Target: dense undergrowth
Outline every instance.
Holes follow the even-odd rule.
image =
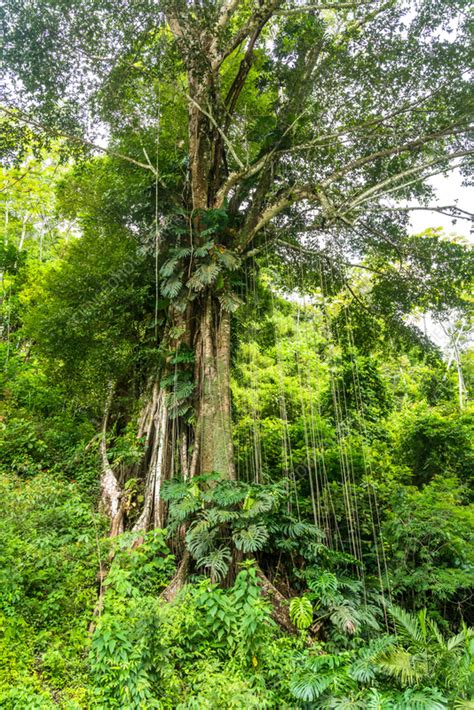
[[[104,604],[92,634],[88,629],[97,603],[99,562],[108,551],[103,539],[104,521],[96,517],[75,484],[59,476],[39,474],[27,482],[2,476],[2,497],[5,507],[2,541],[2,661],[0,696],[2,708],[240,708],[301,707],[426,708],[469,707],[472,638],[464,625],[456,636],[424,611],[412,615],[397,607],[389,607],[390,634],[384,628],[380,605],[363,603],[357,582],[321,571],[308,582],[309,591],[292,601],[292,616],[300,631],[292,636],[282,633],[272,619],[270,605],[262,597],[253,561],[244,562],[232,588],[224,590],[204,578],[196,578],[171,605],[159,597],[175,569],[164,531],[152,531],[141,546],[133,550],[126,534],[114,542],[116,554],[105,584]],[[313,623],[312,606],[331,615],[323,637],[306,632]],[[337,614],[342,604],[347,615]],[[350,619],[358,628],[347,628]]]
[[[234,388],[240,483],[216,482],[210,487],[206,476],[189,484],[174,482],[164,491],[169,504],[170,529],[151,531],[140,546],[133,545],[135,535],[127,532],[112,541],[107,539],[107,521],[97,511],[99,465],[96,425],[86,408],[67,398],[63,384],[49,381],[41,361],[19,350],[10,354],[1,442],[2,474],[0,707],[11,708],[269,708],[344,707],[417,709],[468,708],[472,689],[471,593],[473,512],[469,502],[469,413],[458,411],[454,395],[445,389],[437,399],[426,385],[438,370],[413,352],[381,361],[375,356],[361,356],[366,372],[366,399],[375,412],[370,433],[362,431],[356,408],[346,442],[355,471],[349,492],[359,506],[363,566],[317,525],[312,510],[305,466],[304,398],[317,391],[321,406],[317,419],[325,441],[315,452],[324,457],[328,478],[326,496],[319,501],[321,521],[335,520],[342,538],[347,539],[344,495],[336,470],[341,444],[330,421],[333,415],[320,372],[318,389],[308,378],[303,387],[293,354],[313,356],[307,333],[298,328],[295,308],[283,305],[272,317],[281,335],[262,355],[257,336],[236,359]],[[186,541],[194,561],[190,582],[171,604],[159,596],[173,577],[176,565],[170,539],[184,522],[189,530]],[[273,621],[270,601],[262,596],[255,556],[291,600],[290,611],[296,633],[286,633]],[[259,422],[265,481],[253,481],[254,442],[248,439],[255,401],[259,403]],[[226,575],[226,548],[231,540],[243,554],[236,579],[227,590],[219,583]],[[140,445],[126,428],[109,453],[118,465]],[[289,490],[287,477],[281,478],[281,431],[288,426],[293,456]],[[280,374],[284,374],[287,421],[276,418],[269,402],[281,393]],[[369,485],[376,488],[380,535],[373,540]],[[258,370],[257,387],[247,387],[251,369]],[[131,515],[140,490],[129,489]]]

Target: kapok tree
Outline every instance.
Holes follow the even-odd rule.
[[[160,485],[178,469],[185,479],[213,471],[229,481],[235,478],[230,387],[230,349],[233,312],[240,306],[236,285],[259,252],[269,252],[285,267],[296,254],[300,268],[310,274],[326,271],[350,289],[350,264],[379,265],[394,259],[416,263],[416,254],[406,248],[407,213],[400,200],[416,200],[425,207],[432,193],[426,178],[456,168],[467,171],[472,150],[468,143],[469,113],[467,2],[463,0],[377,0],[304,4],[296,0],[144,0],[135,4],[121,0],[6,0],[4,22],[6,32],[7,94],[2,110],[13,125],[26,125],[39,136],[65,139],[67,146],[94,151],[94,132],[108,135],[106,147],[96,148],[132,175],[143,173],[140,200],[130,200],[120,226],[138,239],[153,240],[155,260],[156,347],[160,349],[160,366],[150,378],[137,433],[145,442],[144,462],[137,468],[145,491],[143,509],[133,527],[143,531],[166,523]],[[120,482],[107,462],[104,418],[103,491],[117,534],[125,525]],[[391,280],[404,276],[402,268],[391,270]],[[460,215],[452,205],[446,211]]]

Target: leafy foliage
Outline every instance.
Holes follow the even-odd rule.
[[[356,706],[372,707],[374,702],[383,703],[382,707],[426,707],[447,708],[457,701],[460,707],[470,696],[472,684],[472,673],[469,669],[472,658],[472,631],[464,627],[460,633],[450,639],[445,638],[434,621],[428,618],[425,610],[414,616],[399,608],[390,607],[389,612],[395,623],[397,635],[380,637],[360,649],[344,653],[313,655],[308,658],[293,680],[291,685],[294,696],[305,702],[319,701],[320,707],[345,706],[356,702]],[[387,690],[384,680],[387,676],[395,678],[400,689]]]

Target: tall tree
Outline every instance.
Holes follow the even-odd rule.
[[[156,309],[155,326],[162,363],[152,378],[137,432],[147,441],[140,473],[145,479],[144,509],[135,524],[137,530],[163,525],[165,512],[159,487],[178,467],[185,478],[213,471],[230,480],[235,479],[229,370],[232,314],[239,305],[236,286],[257,253],[269,250],[287,269],[297,253],[299,268],[324,281],[347,282],[347,265],[364,260],[364,267],[375,268],[385,260],[417,260],[413,251],[406,252],[407,215],[389,200],[418,199],[425,207],[432,194],[426,178],[458,167],[467,174],[470,162],[469,45],[466,0],[382,0],[312,4],[288,0],[145,0],[141,2],[82,0],[5,0],[7,95],[2,111],[14,125],[27,125],[46,139],[62,137],[73,147],[94,150],[95,134],[107,131],[107,147],[99,149],[132,173],[143,171],[141,202],[134,196],[116,220],[137,239],[154,229]],[[104,445],[104,494],[118,517],[120,487],[108,464]],[[122,517],[114,519],[113,531],[121,530]],[[391,271],[391,278],[404,276],[402,268]]]

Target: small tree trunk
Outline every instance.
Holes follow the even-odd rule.
[[[149,461],[145,484],[144,499],[144,506],[141,514],[134,526],[133,531],[146,531],[150,526],[155,528],[164,526],[164,511],[160,493],[162,482],[165,477],[169,477],[167,467],[169,456],[168,446],[169,434],[169,416],[164,391],[158,391],[158,385],[154,384],[151,411],[149,418],[149,428],[147,432],[147,441],[150,448],[148,453]]]
[[[121,500],[122,496],[122,490],[113,470],[109,463],[107,452],[107,428],[113,396],[114,385],[110,382],[104,413],[100,444],[100,450],[102,467],[101,480],[101,507],[108,516],[111,524],[110,533],[110,537],[114,537],[123,532],[123,508]]]

